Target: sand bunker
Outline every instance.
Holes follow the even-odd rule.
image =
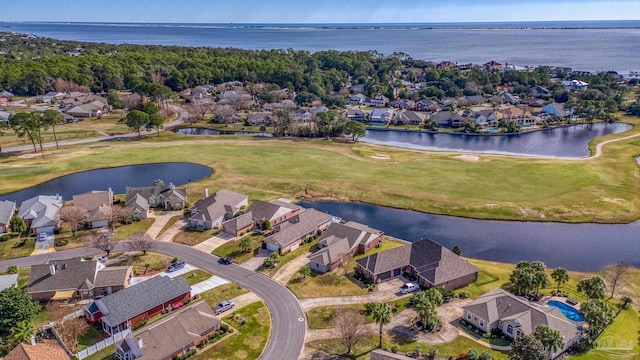
[[[464,155],[460,155],[455,157],[457,159],[463,160],[464,161],[475,162],[479,161],[479,157],[475,155],[471,155],[465,154]]]
[[[378,153],[376,154],[371,156],[371,158],[379,160],[389,160],[391,159],[389,155],[388,154]]]

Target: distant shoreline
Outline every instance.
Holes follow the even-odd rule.
[[[266,29],[284,29],[288,30],[295,29],[324,30],[586,30],[595,29],[599,30],[614,29],[640,29],[640,20],[607,20],[605,21],[545,21],[501,22],[470,22],[448,23],[240,23],[236,24],[232,23],[142,23],[120,22],[76,22],[32,21],[0,21],[0,27],[11,28],[12,24],[18,25],[23,24],[44,24],[78,26],[84,26],[88,25],[97,26],[130,27],[163,27],[191,28]]]

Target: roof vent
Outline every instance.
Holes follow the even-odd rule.
[[[62,269],[66,269],[67,268],[67,264],[65,263],[63,264],[62,265]]]
[[[51,276],[55,275],[56,271],[56,266],[53,264],[51,264],[50,267],[50,274]]]

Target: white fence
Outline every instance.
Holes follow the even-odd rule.
[[[127,335],[131,334],[131,330],[132,329],[128,328],[118,333],[99,342],[94,344],[79,352],[75,355],[77,359],[81,360],[119,341],[123,340]]]

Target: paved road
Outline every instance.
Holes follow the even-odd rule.
[[[306,331],[306,317],[296,297],[287,289],[264,275],[247,270],[235,265],[219,265],[216,257],[190,247],[174,243],[162,242],[157,242],[155,252],[178,257],[190,264],[209,272],[218,275],[245,287],[255,293],[264,301],[270,312],[272,320],[272,325],[270,337],[261,359],[269,360],[298,359],[303,348]],[[102,254],[99,250],[88,248],[78,248],[69,250],[8,260],[0,261],[0,271],[4,270],[11,265],[22,267],[43,263],[47,260],[53,260]],[[124,244],[120,243],[114,251],[125,251]]]
[[[74,140],[60,141],[58,142],[60,146],[74,145],[106,141],[117,141],[125,138],[136,137],[138,136],[137,132],[134,132],[125,134],[109,136],[92,137]],[[180,107],[173,105],[168,105],[170,108],[178,113],[178,117],[172,122],[164,124],[164,128],[168,130],[183,123],[188,118],[188,113]],[[26,145],[24,146],[14,147],[3,149],[3,153],[33,151],[33,145]],[[47,149],[56,147],[55,141],[50,143],[43,143],[42,147]],[[146,135],[152,135],[156,133],[156,130],[151,130],[149,131],[141,131],[141,134]]]

